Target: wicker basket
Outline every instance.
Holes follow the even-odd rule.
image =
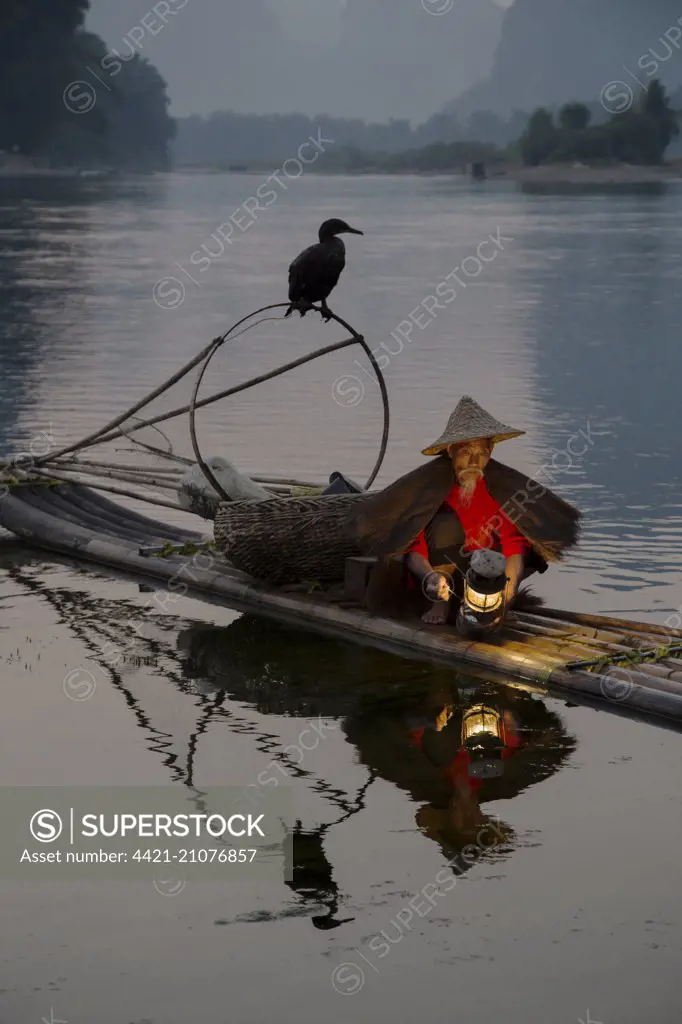
[[[215,521],[214,533],[216,546],[236,568],[255,577],[275,583],[296,583],[311,580],[332,582],[344,579],[345,559],[361,552],[345,538],[343,529],[350,507],[368,496],[361,494],[338,494],[325,496],[277,497],[263,501],[238,501],[220,504]]]

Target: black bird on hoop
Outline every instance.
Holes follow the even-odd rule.
[[[285,316],[290,316],[294,310],[298,310],[303,318],[313,303],[321,302],[323,318],[328,321],[332,318],[326,300],[337,284],[345,265],[345,244],[337,236],[342,233],[364,234],[362,231],[352,228],[343,220],[335,218],[324,222],[319,230],[319,243],[306,249],[298,255],[289,267],[289,298],[291,305]]]

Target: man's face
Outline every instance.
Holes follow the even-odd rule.
[[[448,451],[452,461],[460,491],[460,498],[466,504],[470,503],[477,486],[489,461],[492,449],[492,443],[488,439],[451,445]]]
[[[456,444],[449,447],[448,452],[451,456],[457,479],[460,484],[471,479],[478,479],[482,476],[491,456],[492,446],[490,441],[486,439]]]

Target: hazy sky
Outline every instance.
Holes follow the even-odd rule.
[[[669,89],[682,85],[682,60],[661,35],[680,18],[680,0],[490,0],[452,0],[451,7],[442,0],[165,0],[175,10],[164,27],[142,29],[152,15],[157,0],[93,0],[87,25],[122,55],[135,52],[129,36],[139,36],[139,52],[155,64],[167,82],[172,114],[179,117],[228,110],[246,114],[303,114],[313,118],[322,114],[382,123],[393,117],[419,123],[448,108],[465,117],[479,110],[507,116],[515,110],[528,112],[538,105],[578,100],[598,102],[605,86],[612,85],[628,98],[630,67],[642,68],[641,55],[657,46],[657,57],[647,63]]]
[[[172,115],[183,116],[231,109],[241,113],[329,115],[385,121],[392,117],[421,122],[439,111],[451,100],[490,72],[501,28],[500,0],[456,0],[452,10],[437,18],[430,15],[419,0],[169,0],[173,13],[164,27],[153,14],[155,0],[92,0],[86,25],[122,56],[131,54],[130,34],[140,34],[139,52],[156,65],[168,84]],[[152,20],[155,28],[139,28]]]

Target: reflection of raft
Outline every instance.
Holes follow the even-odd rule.
[[[153,579],[167,585],[173,601],[186,587],[197,595],[232,606],[254,610],[356,642],[382,647],[405,656],[426,658],[489,677],[530,682],[600,701],[605,707],[626,709],[682,722],[682,631],[659,626],[544,609],[539,614],[522,614],[498,636],[485,643],[458,638],[453,629],[372,617],[341,593],[293,593],[253,579],[210,553],[173,554],[168,557],[145,557],[139,549],[166,542],[200,544],[203,537],[133,513],[81,485],[16,487],[0,503],[0,524],[34,546]]]

